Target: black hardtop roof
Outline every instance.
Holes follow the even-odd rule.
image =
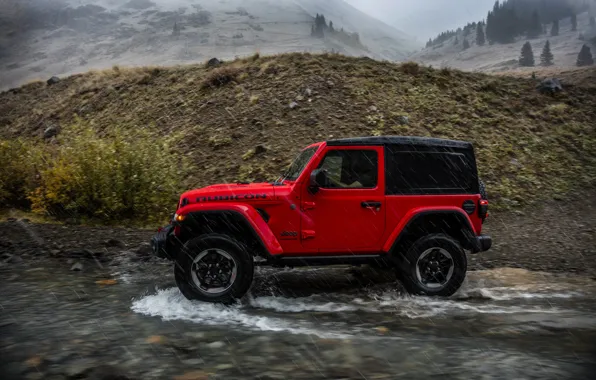
[[[349,146],[360,145],[401,145],[438,147],[442,147],[466,149],[472,149],[473,145],[469,142],[454,140],[434,138],[410,136],[372,136],[368,137],[359,137],[339,139],[330,140],[326,141],[327,145],[334,146],[345,145]]]

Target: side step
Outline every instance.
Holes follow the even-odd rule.
[[[290,267],[313,266],[342,265],[358,265],[376,262],[381,263],[388,259],[386,254],[354,255],[345,254],[347,255],[329,256],[290,256],[274,258],[263,264],[277,267]]]

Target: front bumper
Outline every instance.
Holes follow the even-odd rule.
[[[492,239],[490,236],[486,235],[479,235],[474,238],[474,240],[472,248],[472,253],[476,253],[488,251],[491,248],[492,244]]]
[[[153,254],[158,257],[161,258],[173,259],[173,244],[172,240],[174,237],[173,232],[175,226],[169,225],[159,230],[152,238],[150,243],[153,251]]]

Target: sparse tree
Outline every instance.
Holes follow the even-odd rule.
[[[519,59],[519,65],[523,67],[532,67],[535,65],[534,56],[530,42],[528,40],[523,46],[521,50],[521,55]]]
[[[593,16],[591,16],[589,20],[589,23],[590,27],[595,27],[596,25],[596,18]]]
[[[559,20],[555,20],[553,23],[551,30],[551,36],[558,36],[559,34]]]
[[[584,44],[579,54],[578,55],[577,62],[577,66],[589,66],[594,64],[594,60],[591,51],[590,47],[587,46],[589,45]]]
[[[176,21],[173,27],[173,30],[172,35],[175,36],[179,36],[180,34],[180,28],[177,24],[177,22]]]
[[[485,44],[485,37],[484,28],[482,23],[478,23],[477,27],[477,31],[476,40],[477,45],[482,46]]]
[[[329,28],[330,32],[334,32],[333,22],[331,20],[329,23]]]
[[[457,35],[455,38],[454,46],[455,45],[459,45],[459,39]]]
[[[550,44],[551,43],[547,40],[544,46],[541,56],[541,65],[544,66],[551,66],[555,63],[553,61],[554,57],[551,51]]]
[[[574,12],[571,17],[572,31],[577,31],[577,16]]]
[[[528,26],[527,37],[530,38],[534,38],[539,36],[543,32],[543,28],[540,19],[539,15],[537,11],[534,11],[532,15],[531,21],[529,27]]]
[[[464,39],[463,44],[463,50],[466,50],[470,48],[470,45],[467,39]]]

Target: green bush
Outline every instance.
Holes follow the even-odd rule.
[[[161,220],[175,209],[180,192],[186,188],[182,181],[186,176],[189,167],[183,155],[176,153],[175,148],[179,136],[159,137],[149,129],[116,128],[106,131],[101,135],[90,126],[78,122],[59,135],[59,144],[55,146],[47,146],[44,155],[46,165],[40,172],[39,186],[29,195],[33,212],[44,213],[59,217],[70,216],[85,217],[107,221],[136,219],[146,221]]]
[[[29,207],[29,202],[26,195],[35,187],[36,162],[38,162],[37,149],[32,146],[27,146],[25,142],[19,139],[10,141],[0,140],[0,207]]]

